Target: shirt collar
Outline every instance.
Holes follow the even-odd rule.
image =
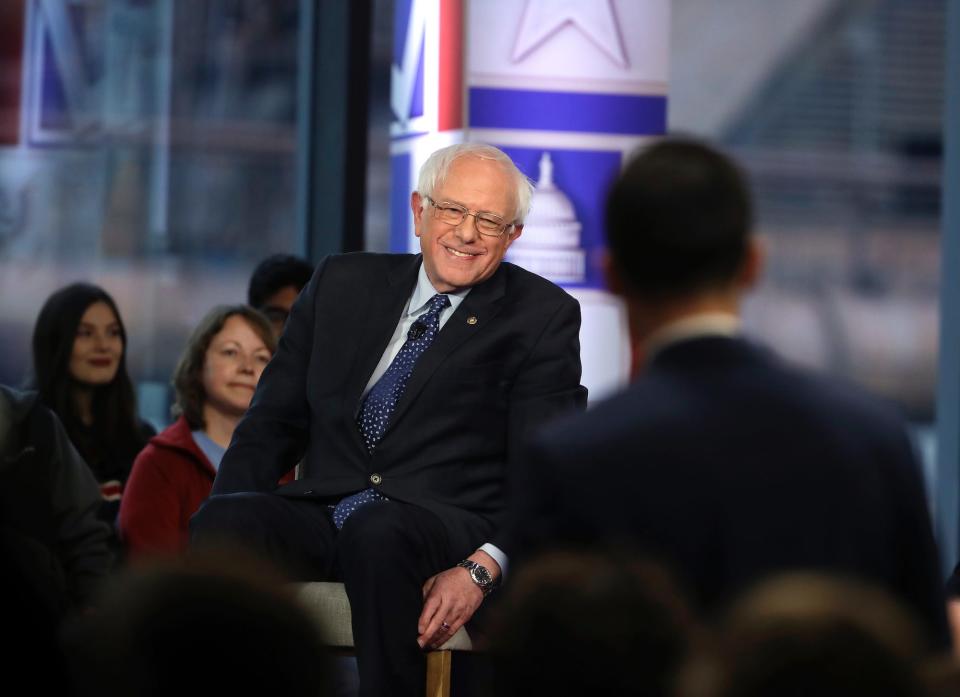
[[[433,296],[439,293],[433,286],[429,279],[425,270],[425,266],[421,261],[417,282],[408,304],[407,316],[419,314],[424,310],[427,304]],[[471,287],[457,291],[444,293],[450,300],[450,309],[455,311],[459,305],[470,291]]]
[[[226,449],[216,443],[202,430],[190,431],[194,441],[201,451],[207,458],[216,471],[218,470],[221,461],[225,453]]]
[[[689,339],[718,336],[725,337],[733,337],[739,335],[741,328],[741,321],[739,317],[732,314],[717,312],[711,312],[692,315],[669,323],[658,329],[649,336],[644,344],[646,361],[650,361],[657,354],[669,346]]]

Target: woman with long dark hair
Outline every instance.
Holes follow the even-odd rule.
[[[134,390],[126,368],[127,337],[120,314],[112,297],[100,287],[86,283],[76,283],[56,291],[45,303],[37,319],[32,340],[35,386],[43,403],[59,416],[71,441],[91,469],[99,484],[103,500],[100,510],[100,518],[114,526],[124,486],[135,457],[155,430],[138,418]]]

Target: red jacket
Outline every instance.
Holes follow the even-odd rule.
[[[193,439],[190,426],[181,416],[171,426],[152,438],[135,460],[123,494],[119,516],[120,533],[131,558],[162,554],[175,554],[185,550],[189,540],[189,520],[210,493],[217,472]],[[281,484],[292,480],[293,471],[281,478]]]
[[[181,416],[176,422],[151,439],[135,460],[125,488],[119,515],[120,534],[131,558],[160,553],[177,553],[186,548],[189,538],[189,519],[210,493],[216,472],[213,466],[194,441],[190,426]]]

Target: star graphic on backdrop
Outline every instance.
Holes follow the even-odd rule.
[[[578,29],[619,67],[626,68],[628,63],[612,0],[527,0],[511,58],[515,62],[520,62],[568,24]]]

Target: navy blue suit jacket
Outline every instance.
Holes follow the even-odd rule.
[[[716,609],[753,582],[775,572],[803,569],[845,573],[881,584],[918,614],[941,645],[948,642],[942,584],[919,468],[902,422],[895,414],[857,390],[788,366],[764,349],[739,339],[703,337],[668,346],[628,390],[575,419],[562,419],[539,435],[517,483],[527,494],[514,515],[522,540],[507,553],[530,552],[560,543],[622,542],[667,562],[704,610]]]
[[[356,425],[362,392],[387,346],[416,283],[421,256],[361,253],[331,256],[322,261],[294,305],[276,353],[263,374],[249,410],[237,428],[216,478],[212,494],[273,490],[281,475],[305,456],[302,478],[275,491],[281,495],[331,501],[373,485],[390,499],[412,503],[433,511],[445,523],[451,549],[462,558],[486,541],[505,546],[499,535],[506,504],[507,464],[517,456],[535,424],[585,403],[585,390],[580,386],[579,303],[559,287],[510,263],[502,263],[492,277],[472,289],[418,361],[385,434],[371,457]]]

